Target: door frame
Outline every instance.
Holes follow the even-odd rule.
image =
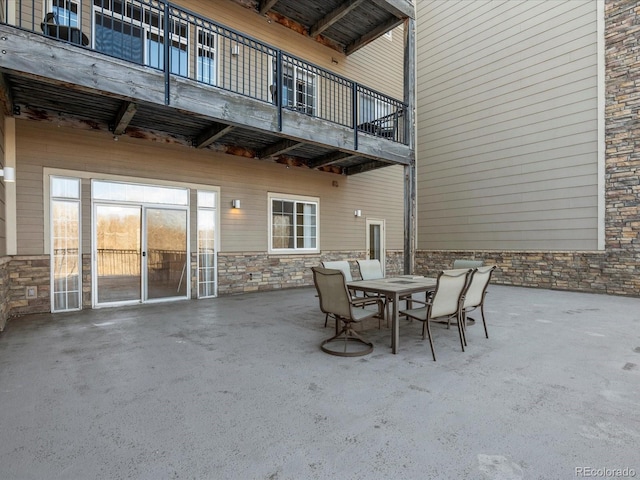
[[[372,226],[376,225],[380,227],[380,258],[379,258],[383,272],[383,274],[386,274],[386,240],[385,219],[367,218],[365,222],[366,227],[365,237],[366,241],[365,246],[365,259],[372,259],[370,246],[371,238],[370,231]]]

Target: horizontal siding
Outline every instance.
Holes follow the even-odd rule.
[[[403,96],[403,56],[404,50],[403,27],[399,26],[393,32],[391,40],[383,36],[349,56],[327,47],[280,24],[271,21],[265,16],[260,15],[228,0],[191,0],[177,3],[193,11],[290,53],[326,69],[401,100]],[[384,71],[386,75],[380,75],[380,71]]]
[[[387,227],[387,249],[403,249],[403,167],[395,166],[349,177],[251,159],[220,154],[209,150],[201,150],[134,139],[124,136],[116,142],[107,133],[58,127],[52,124],[18,119],[17,124],[17,147],[20,181],[17,185],[18,223],[18,255],[42,254],[44,250],[43,168],[47,167],[122,176],[121,180],[140,178],[209,185],[220,187],[221,252],[265,252],[268,240],[267,193],[271,192],[320,197],[320,243],[322,251],[365,250],[365,218],[385,219]],[[90,212],[85,195],[82,218],[84,246],[90,245]],[[230,207],[232,199],[241,199],[242,209],[233,212]],[[364,215],[357,219],[352,212],[358,208]],[[85,179],[82,190],[86,190],[90,183]]]
[[[542,1],[538,0],[472,1],[432,0],[417,3],[417,81],[418,249],[595,249],[597,245],[597,161],[596,4],[590,0]]]

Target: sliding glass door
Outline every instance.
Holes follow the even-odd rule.
[[[188,202],[189,194],[188,189],[101,181],[93,181],[94,208],[93,297],[95,306],[136,303],[171,299],[188,298],[190,291],[190,271],[188,241]]]

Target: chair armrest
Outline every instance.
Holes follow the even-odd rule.
[[[381,303],[382,299],[378,297],[364,297],[360,298],[352,298],[351,300],[351,304],[355,306],[365,305],[377,303]]]

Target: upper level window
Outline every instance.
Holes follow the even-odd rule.
[[[319,252],[318,231],[318,218],[319,202],[318,198],[286,195],[269,193],[269,214],[270,244],[269,249],[271,253],[315,253]]]
[[[78,6],[77,2],[70,0],[53,0],[52,5],[52,11],[55,15],[56,22],[60,25],[75,27],[79,27],[78,16]]]
[[[317,95],[316,86],[316,75],[307,71],[300,66],[292,65],[283,65],[283,85],[282,85],[283,99],[282,103],[283,107],[297,110],[310,115],[315,115]]]
[[[197,49],[198,53],[197,62],[197,81],[213,85],[217,85],[216,70],[216,34],[200,29],[198,31],[198,45]]]
[[[126,60],[164,70],[164,44],[165,40],[164,23],[164,15],[160,11],[149,6],[128,0],[94,0],[94,18],[95,22],[94,39],[94,48],[99,51]],[[170,23],[169,41],[170,57],[170,71],[176,75],[188,76],[188,24],[175,20]]]

